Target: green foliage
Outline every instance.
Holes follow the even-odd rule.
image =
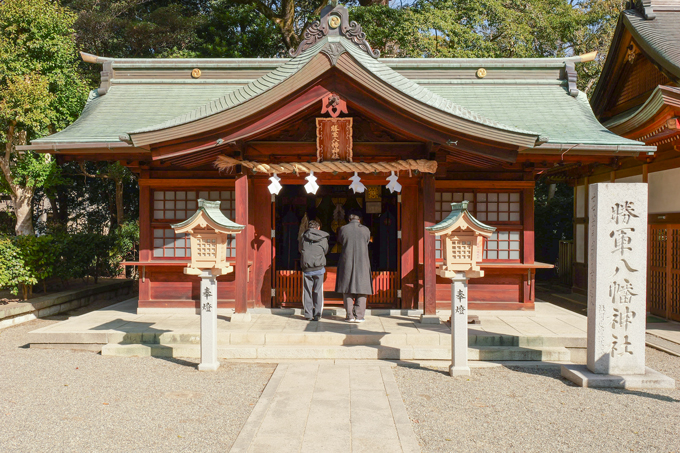
[[[540,179],[535,186],[535,242],[536,246],[535,257],[537,261],[549,263],[556,263],[558,256],[560,240],[568,240],[573,238],[573,189],[565,184],[558,184],[553,187],[554,192],[551,194],[551,185]]]
[[[30,152],[16,153],[14,146],[26,144],[34,139],[64,128],[79,115],[87,94],[87,89],[77,67],[74,33],[71,27],[76,17],[53,0],[5,0],[0,3],[0,150],[0,191],[11,195],[17,215],[17,232],[21,234],[33,234],[30,218],[30,203],[34,190],[47,182],[57,169],[50,157]]]
[[[33,285],[37,283],[37,279],[32,274],[25,264],[21,254],[20,249],[12,238],[0,236],[0,255],[2,258],[0,261],[0,287],[5,288],[9,288],[15,296],[19,291],[22,285]]]
[[[137,222],[128,222],[109,235],[90,233],[67,234],[63,233],[53,235],[37,236],[0,237],[0,256],[4,256],[0,263],[0,287],[10,288],[16,294],[22,285],[31,286],[51,278],[59,278],[63,281],[93,276],[96,282],[99,277],[120,275],[121,271],[120,262],[126,259],[134,259],[139,240],[139,228]]]
[[[60,251],[53,236],[17,236],[14,241],[20,252],[21,258],[25,267],[36,280],[44,280],[54,275],[56,266]]]
[[[78,116],[86,98],[87,91],[77,70],[76,62],[77,54],[73,37],[74,31],[71,27],[76,16],[52,0],[5,0],[0,5],[0,124],[5,132],[8,122],[15,122],[17,127],[28,132],[28,140],[65,127]]]
[[[199,35],[203,43],[200,48],[200,56],[210,58],[241,58],[272,57],[284,54],[286,49],[281,40],[275,24],[256,10],[255,6],[250,4],[242,5],[229,0],[218,0],[212,6],[208,21],[199,31]]]
[[[351,18],[361,23],[370,43],[386,57],[509,58],[564,57],[598,51],[599,55],[596,61],[576,66],[580,74],[579,87],[588,93],[600,73],[619,14],[623,7],[623,0],[585,0],[579,1],[549,0],[417,0],[406,7],[396,8],[380,5],[352,8],[350,12]]]

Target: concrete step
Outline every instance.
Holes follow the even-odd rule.
[[[450,348],[439,346],[407,346],[397,347],[377,344],[372,345],[321,346],[301,345],[260,345],[228,346],[222,345],[218,347],[218,357],[222,359],[347,359],[420,360],[450,360],[451,356]],[[559,347],[476,346],[468,349],[469,360],[500,361],[570,361],[570,353],[568,349]],[[171,357],[200,358],[199,344],[181,343],[174,344],[107,344],[102,347],[102,355],[131,357],[138,356]]]
[[[293,345],[324,346],[377,345],[401,347],[406,346],[439,346],[450,347],[451,335],[443,332],[423,333],[386,333],[363,331],[349,333],[343,332],[275,332],[249,331],[225,332],[218,332],[218,345],[230,346]],[[106,334],[89,332],[82,334],[82,338],[74,333],[63,335],[57,333],[31,334],[31,343],[82,343],[156,344],[163,345],[186,344],[200,344],[200,334],[192,332],[146,332],[142,333],[126,332],[114,332]],[[585,337],[510,336],[512,335],[484,334],[484,335],[468,335],[468,346],[473,347],[483,347],[498,346],[527,348],[548,347],[585,348],[587,342]]]

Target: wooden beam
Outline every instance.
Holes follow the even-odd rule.
[[[470,180],[441,180],[437,179],[435,184],[437,189],[533,189],[535,185],[535,181],[506,181],[494,180],[490,181]]]
[[[222,187],[220,188],[235,187],[234,179],[225,178],[221,179],[140,179],[138,182],[140,187],[166,188],[201,187]]]

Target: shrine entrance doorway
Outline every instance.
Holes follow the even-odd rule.
[[[337,234],[340,227],[346,224],[348,215],[354,212],[362,216],[362,223],[370,229],[372,241],[369,245],[374,294],[368,298],[368,306],[372,308],[397,308],[400,289],[400,250],[398,237],[400,212],[400,200],[397,193],[392,194],[385,186],[367,186],[365,193],[357,194],[344,185],[321,185],[316,194],[307,194],[302,185],[285,185],[273,202],[275,234],[272,241],[274,304],[278,307],[300,307],[302,302],[303,275],[300,266],[300,254],[298,250],[298,241],[310,220],[317,220],[322,224],[321,229],[329,233],[329,248],[324,285],[325,305],[342,305],[342,295],[334,292],[337,268],[341,247],[337,242]]]

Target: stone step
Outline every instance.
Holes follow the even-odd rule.
[[[450,349],[442,346],[407,346],[397,347],[382,345],[313,346],[307,345],[260,345],[230,346],[220,345],[218,349],[218,357],[222,359],[352,359],[415,360],[437,360],[450,361],[451,355]],[[469,361],[570,361],[569,349],[559,347],[476,346],[468,349]],[[108,344],[103,346],[101,355],[130,357],[139,356],[170,357],[200,358],[199,344],[180,343],[170,344],[143,344]]]
[[[451,335],[447,333],[399,333],[359,332],[350,333],[330,332],[278,332],[244,331],[242,332],[218,332],[218,345],[230,346],[293,345],[325,346],[372,345],[395,346],[441,346],[450,347]],[[468,346],[481,346],[554,347],[585,348],[587,343],[585,337],[554,337],[538,336],[534,337],[488,334],[482,335],[468,335]],[[132,333],[114,332],[95,339],[92,334],[85,335],[82,342],[133,344],[158,344],[162,345],[185,344],[200,344],[200,336],[196,333],[167,332],[145,333]],[[73,339],[75,334],[68,335],[71,338],[47,338],[48,333],[40,337],[31,335],[31,343],[79,343]]]

